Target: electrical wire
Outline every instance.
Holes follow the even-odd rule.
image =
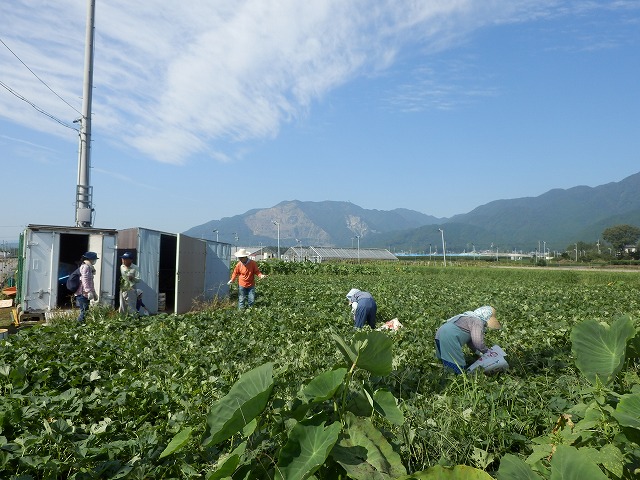
[[[46,116],[63,126],[78,132],[80,130],[75,127],[66,123],[53,115],[47,112],[17,92],[0,80],[0,86],[4,88],[12,94],[18,98],[22,100],[31,106],[36,110]]]
[[[9,52],[14,55],[15,58],[22,63],[25,68],[31,73],[48,89],[62,101],[80,115],[82,113],[69,103],[58,94],[31,69],[16,53],[12,51],[10,47],[0,38],[0,43],[2,43]]]

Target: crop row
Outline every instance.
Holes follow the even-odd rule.
[[[336,337],[352,342],[356,337],[344,295],[353,286],[371,292],[378,302],[378,321],[398,318],[405,327],[386,334],[391,339],[392,369],[384,376],[357,369],[348,382],[370,392],[388,392],[396,399],[404,421],[394,423],[383,415],[365,415],[390,443],[408,474],[437,465],[464,465],[495,473],[505,455],[528,459],[539,439],[552,433],[560,417],[593,396],[590,383],[575,365],[571,335],[575,326],[587,320],[610,323],[620,315],[640,319],[640,276],[634,273],[558,271],[464,267],[448,269],[414,265],[301,266],[299,270],[278,264],[264,267],[269,276],[258,284],[258,299],[253,309],[239,312],[232,302],[203,306],[189,314],[123,318],[108,310],[96,310],[86,326],[80,328],[70,319],[26,330],[6,341],[0,351],[0,471],[3,477],[29,475],[33,478],[186,478],[213,473],[242,441],[237,434],[212,447],[203,442],[211,409],[227,395],[242,374],[266,364],[273,364],[273,391],[254,433],[245,439],[244,461],[258,466],[268,479],[292,429],[288,415],[307,382],[345,363],[336,344]],[[511,370],[497,376],[476,375],[456,377],[445,375],[434,354],[433,336],[440,323],[451,315],[486,304],[495,306],[504,329],[487,335],[487,342],[499,344],[507,353]],[[610,387],[620,396],[640,389],[636,362],[627,362]],[[171,455],[162,455],[177,435],[184,444]],[[608,422],[593,426],[596,434],[615,435]],[[336,473],[325,466],[324,479]],[[354,393],[352,403],[364,400]]]

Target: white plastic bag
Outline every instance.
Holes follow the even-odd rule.
[[[393,319],[386,322],[377,329],[380,330],[391,330],[396,331],[403,327],[403,326],[399,321],[397,317]]]
[[[494,345],[466,370],[472,372],[479,367],[481,367],[485,373],[494,373],[508,369],[509,365],[505,358],[506,354],[498,345]]]

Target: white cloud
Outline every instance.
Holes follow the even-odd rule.
[[[198,152],[228,162],[234,154],[217,146],[276,136],[283,124],[304,115],[331,90],[355,78],[387,69],[406,45],[419,46],[426,53],[445,49],[479,27],[548,15],[552,8],[573,8],[581,2],[496,0],[477,2],[470,0],[396,2],[391,0],[331,0],[307,2],[296,0],[246,0],[233,2],[149,0],[141,2],[114,0],[97,3],[93,108],[94,132],[97,128],[115,144],[125,144],[157,161],[181,165]],[[58,94],[80,110],[81,102],[86,12],[84,3],[70,0],[42,1],[16,0],[0,5],[0,16],[3,20],[2,39]],[[47,111],[69,122],[78,114],[53,95],[0,44],[1,80]],[[3,91],[0,97],[0,117],[76,141],[76,137]],[[437,80],[405,86],[408,103],[417,106],[439,101]]]

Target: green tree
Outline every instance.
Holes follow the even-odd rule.
[[[618,251],[622,251],[625,245],[635,245],[640,237],[640,228],[635,226],[622,224],[624,225],[618,225],[605,229],[602,235],[603,239],[609,243]]]

